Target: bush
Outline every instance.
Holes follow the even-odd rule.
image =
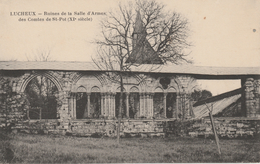
[[[164,127],[166,134],[167,135],[168,135],[172,134],[176,136],[187,136],[189,132],[192,127],[192,125],[197,121],[193,120],[177,120],[173,121],[170,121],[165,124],[165,129]]]

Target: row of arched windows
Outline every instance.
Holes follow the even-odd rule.
[[[170,118],[177,117],[176,93],[172,92],[166,95],[162,92],[158,92],[158,91],[148,98],[143,97],[139,92],[138,87],[133,87],[130,89],[130,93],[123,93],[123,100],[122,117],[127,118],[136,119],[150,114],[144,113],[144,108],[151,108],[152,116],[154,118]],[[30,105],[30,109],[28,113],[29,119],[57,119],[57,101],[58,90],[54,83],[48,78],[44,76],[37,76],[31,80],[26,87],[25,92],[29,101]],[[86,89],[82,86],[77,89],[75,98],[76,100],[75,110],[76,115],[76,119],[85,119],[92,118],[96,119],[104,117],[105,110],[109,108],[114,110],[113,117],[118,117],[119,113],[120,96],[120,92],[117,92],[108,100],[106,96],[103,95],[98,87],[94,87],[91,89],[91,93],[86,93]],[[107,103],[107,101],[115,101],[112,103]],[[106,107],[109,105],[111,107]]]

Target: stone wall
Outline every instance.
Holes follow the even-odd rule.
[[[187,120],[183,121],[179,120],[122,120],[120,128],[120,137],[153,137],[178,136],[182,136],[201,137],[205,138],[209,137],[213,138],[214,137],[211,123],[209,119],[202,119],[198,120]],[[94,136],[102,137],[100,136],[112,137],[116,137],[117,120],[91,120],[64,122],[60,122],[56,120],[49,121],[51,120],[33,121],[25,121],[16,123],[14,127],[12,127],[13,130],[28,133],[38,133],[67,135],[80,136]],[[218,136],[222,138],[238,138],[259,137],[260,133],[260,119],[257,120],[245,118],[215,118],[214,122]]]
[[[68,123],[63,122],[59,122],[56,120],[51,120],[53,121],[48,120],[34,121],[21,121],[16,123],[14,127],[12,127],[12,130],[27,133],[32,133],[37,134],[41,133],[50,134],[70,135],[79,136],[93,136],[97,135],[100,136],[115,137],[116,135],[117,124],[117,120],[94,120],[76,121],[66,122]],[[120,128],[120,135],[124,137],[132,137],[136,136],[149,137],[160,136],[164,137],[165,135],[164,131],[165,127],[165,121],[131,120],[122,120]]]
[[[216,131],[219,137],[228,138],[250,137],[254,137],[259,136],[260,132],[260,119],[237,118],[236,118],[215,118],[214,121]],[[189,128],[189,130],[188,134],[193,137],[206,137],[204,138],[210,137],[214,137],[213,135],[212,127],[211,123],[209,119],[202,119],[200,120],[196,120]]]
[[[252,78],[247,78],[245,84],[245,94],[246,116],[249,117],[256,117],[260,118],[260,79]]]

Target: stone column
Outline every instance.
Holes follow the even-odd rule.
[[[112,97],[111,102],[112,106],[111,104],[111,113],[112,111],[111,116],[114,117],[115,117],[115,99],[116,93],[112,93]]]
[[[69,119],[71,107],[70,106],[70,96],[71,94],[68,90],[66,93],[66,100],[67,106],[66,104],[66,109],[67,113],[66,111],[67,115],[67,119]]]
[[[153,117],[153,112],[152,101],[153,101],[152,97],[152,93],[148,93],[148,99],[146,100],[148,100],[147,104],[148,112],[148,117],[151,118]]]
[[[139,117],[143,116],[144,112],[143,114],[144,109],[143,106],[144,108],[143,103],[143,93],[140,93],[140,108]]]
[[[255,117],[254,101],[255,97],[254,92],[254,79],[252,78],[247,78],[245,84],[245,90],[246,106],[246,117]]]
[[[106,103],[106,116],[109,116],[110,104],[110,93],[108,93],[110,92],[106,93],[106,99],[105,97]]]
[[[164,114],[164,118],[167,118],[166,113],[166,109],[167,111],[166,106],[166,99],[167,93],[162,94],[164,95],[163,100],[163,106]]]
[[[91,113],[90,109],[91,111],[90,106],[90,97],[91,93],[87,93],[87,111],[84,112],[87,112],[87,116],[90,117],[90,113],[91,115],[90,111]]]
[[[76,94],[74,93],[72,93],[71,98],[71,115],[72,119],[76,119],[76,113],[75,115],[76,111],[76,105],[75,100]]]
[[[181,119],[184,119],[184,112],[185,108],[184,101],[184,93],[182,93],[184,92],[180,93],[180,107]]]
[[[187,117],[190,118],[191,118],[191,109],[192,111],[191,106],[192,101],[191,103],[191,98],[190,94],[186,94],[186,99],[185,99],[187,106]]]
[[[176,100],[176,116],[175,114],[176,119],[178,119],[179,107],[180,97],[179,93],[177,93]]]
[[[72,94],[70,94],[70,97],[68,99],[68,115],[70,115],[70,118],[73,118],[73,100],[72,102],[73,98],[72,100]]]
[[[103,108],[104,112],[103,110],[103,116],[107,116],[107,107],[108,109],[107,104],[107,93],[104,93],[104,110]]]
[[[146,103],[147,113],[146,114],[147,118],[150,118],[151,114],[150,105],[150,93],[146,93]]]
[[[129,94],[131,93],[126,93],[126,117],[129,118]]]
[[[147,110],[146,101],[146,97],[147,93],[143,93],[143,116],[147,117],[145,116],[147,116]]]
[[[110,92],[108,96],[109,96],[109,114],[108,112],[109,118],[115,117],[115,93]]]
[[[101,115],[104,116],[104,93],[101,93]]]
[[[111,94],[113,93],[109,92],[108,95],[108,115],[110,119],[111,115],[111,99],[112,95]]]
[[[154,117],[154,112],[153,99],[154,93],[152,93],[150,94],[151,98],[151,107],[150,105],[151,111],[151,117]]]
[[[183,98],[183,102],[184,108],[183,109],[184,115],[184,119],[188,117],[188,113],[187,104],[187,97],[186,93],[184,93]]]

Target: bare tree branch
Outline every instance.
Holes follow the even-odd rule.
[[[164,5],[160,4],[154,0],[149,1],[145,0],[137,0],[133,5],[130,1],[126,4],[119,3],[118,8],[114,9],[110,12],[108,12],[107,17],[102,20],[100,24],[102,28],[101,33],[102,39],[94,41],[98,44],[97,56],[91,60],[93,61],[100,70],[103,70],[105,75],[111,82],[120,84],[120,90],[121,90],[118,128],[120,130],[120,125],[122,106],[123,85],[138,85],[143,82],[146,76],[137,84],[127,83],[122,76],[127,77],[132,73],[131,71],[134,67],[138,67],[142,64],[141,60],[142,56],[137,56],[135,60],[136,62],[126,62],[131,55],[132,55],[135,44],[133,44],[133,35],[135,24],[136,13],[140,13],[144,30],[143,29],[142,41],[137,43],[139,47],[143,47],[148,44],[154,49],[154,53],[159,56],[163,64],[170,63],[179,64],[183,62],[190,62],[186,57],[189,55],[184,53],[183,49],[191,45],[187,42],[188,32],[188,21],[179,14],[174,12],[166,13],[164,10]],[[145,65],[145,67],[151,71],[160,69],[160,65],[155,65],[151,62],[149,66]],[[118,143],[119,141],[119,130],[118,131]],[[142,49],[141,55],[145,53]]]

